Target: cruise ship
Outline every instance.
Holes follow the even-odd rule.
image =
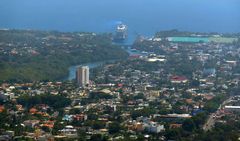
[[[127,37],[127,29],[128,31],[127,25],[123,24],[118,24],[120,25],[117,25],[114,37],[115,42],[116,41],[124,41]]]

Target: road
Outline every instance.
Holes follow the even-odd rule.
[[[223,109],[224,106],[231,101],[234,97],[231,97],[229,98],[222,103],[219,107],[217,111],[214,113],[210,114],[209,118],[208,118],[206,123],[204,124],[203,129],[205,131],[209,131],[210,130],[214,127],[216,120],[216,114],[217,116],[219,112],[220,114],[220,110]]]

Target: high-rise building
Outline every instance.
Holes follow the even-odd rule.
[[[77,83],[80,87],[84,87],[89,84],[89,67],[87,66],[82,66],[78,68],[77,67],[76,75],[76,79]]]

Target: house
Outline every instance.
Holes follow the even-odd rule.
[[[208,77],[212,77],[216,76],[216,69],[214,68],[206,68],[208,69],[204,69],[203,72],[203,76]]]
[[[7,141],[10,140],[8,141],[12,140],[15,134],[15,133],[16,132],[12,131],[8,130],[10,131],[6,131],[2,133],[1,133],[0,137],[0,141]]]
[[[23,122],[24,125],[29,127],[33,127],[32,128],[39,124],[40,120],[27,120]]]
[[[71,125],[67,125],[66,127],[65,125],[65,128],[61,130],[59,130],[63,136],[65,136],[69,138],[77,138],[78,137],[77,130],[78,129],[76,129],[72,126]]]
[[[18,111],[23,111],[24,110],[22,105],[21,104],[17,104],[16,107]]]
[[[191,99],[185,99],[185,102],[188,104],[192,104],[193,102],[193,100]]]
[[[4,110],[5,109],[4,106],[0,105],[0,112],[1,114]]]
[[[83,114],[77,114],[73,116],[73,119],[79,121],[83,121],[87,120],[87,115]]]
[[[160,132],[165,130],[164,125],[161,125],[156,122],[150,122],[145,125],[145,126],[148,132],[153,133],[160,133]]]
[[[182,76],[172,76],[170,79],[172,83],[187,83],[188,81],[188,79],[186,77]]]
[[[0,100],[5,101],[9,100],[8,99],[8,95],[7,95],[2,92],[0,92]]]
[[[7,135],[0,135],[0,141],[10,141],[12,139]]]
[[[144,128],[142,123],[138,122],[134,125],[134,129],[139,132],[145,131],[144,130]]]
[[[73,119],[73,115],[64,115],[64,118],[63,116],[62,120],[67,121],[72,121]]]
[[[36,114],[38,111],[36,108],[32,108],[28,111],[32,114]]]
[[[43,127],[47,127],[52,129],[54,126],[54,122],[56,121],[52,121],[48,120],[50,121],[45,121],[44,124],[40,125]]]
[[[176,124],[170,124],[169,128],[171,129],[180,128],[182,127],[182,124],[178,124],[174,123]]]

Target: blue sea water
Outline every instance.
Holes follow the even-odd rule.
[[[153,36],[155,32],[163,30],[174,29],[203,32],[240,32],[240,0],[0,0],[0,28],[31,29],[48,30],[71,31],[109,32],[113,32],[116,24],[122,22],[128,25],[129,31],[129,42],[132,42],[137,35]]]

